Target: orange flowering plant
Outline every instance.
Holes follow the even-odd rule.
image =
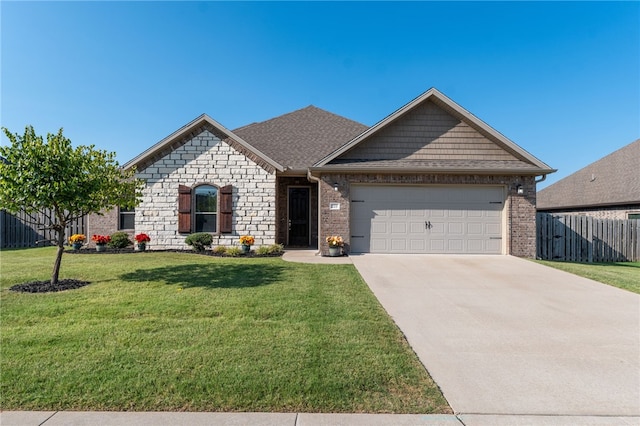
[[[344,244],[343,238],[340,236],[327,236],[326,241],[329,245],[331,247],[342,247]]]
[[[72,244],[85,242],[86,238],[87,237],[83,234],[74,234],[69,237],[69,242]]]
[[[240,243],[243,245],[248,245],[250,246],[254,244],[255,243],[255,239],[253,236],[249,235],[244,235],[240,237]]]
[[[94,234],[92,237],[92,241],[93,241],[98,245],[103,245],[108,243],[111,241],[111,237],[107,235],[107,236],[100,235]]]
[[[143,233],[142,233],[135,235],[135,239],[138,244],[150,242],[150,238],[147,234]]]

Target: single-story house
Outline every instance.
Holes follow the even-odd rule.
[[[555,171],[437,90],[432,88],[370,127],[312,106],[231,131],[207,115],[202,115],[157,143],[124,165],[137,168],[137,177],[146,182],[141,203],[132,211],[115,210],[102,217],[90,217],[88,233],[111,233],[119,228],[133,233],[146,232],[151,238],[150,249],[184,249],[186,236],[194,232],[210,232],[214,237],[214,245],[235,245],[240,235],[253,234],[257,246],[280,243],[288,247],[318,248],[325,255],[328,251],[326,236],[339,235],[344,237],[346,253],[408,253],[507,254],[526,257],[535,257],[536,178]]]
[[[640,139],[631,143],[545,188],[538,193],[537,206],[538,211],[547,213],[581,215],[605,219],[640,219]]]

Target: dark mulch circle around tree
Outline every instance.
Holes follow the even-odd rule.
[[[71,279],[64,279],[58,281],[57,285],[51,285],[51,281],[38,281],[25,283],[12,286],[10,290],[18,292],[39,293],[56,292],[80,288],[90,284],[90,282]]]

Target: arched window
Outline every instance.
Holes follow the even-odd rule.
[[[194,200],[195,232],[217,232],[218,200],[218,188],[211,185],[202,185],[194,188]]]
[[[202,232],[221,233],[232,233],[233,229],[233,189],[230,184],[220,188],[206,184],[193,187],[183,185],[179,185],[178,192],[178,233]]]

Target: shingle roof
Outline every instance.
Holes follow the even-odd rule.
[[[308,107],[265,121],[248,125],[234,130],[234,133],[268,156],[289,169],[300,170],[306,169],[317,161],[366,130],[367,126],[313,106]]]
[[[541,210],[612,205],[633,204],[640,203],[640,138],[630,144],[610,154],[538,192],[537,199],[537,208]]]

